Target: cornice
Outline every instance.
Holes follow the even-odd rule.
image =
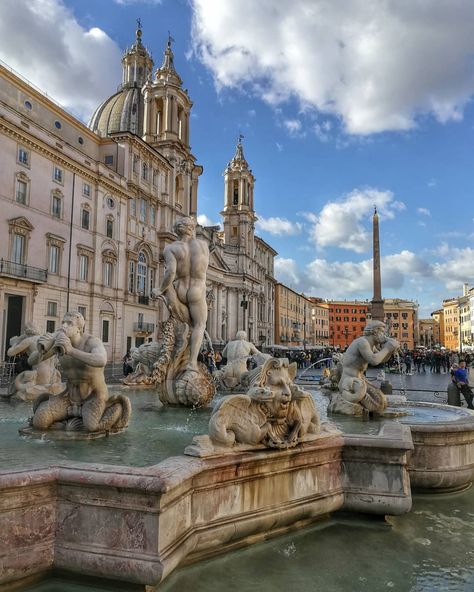
[[[9,137],[32,149],[36,152],[45,156],[51,161],[61,165],[65,168],[80,175],[81,177],[94,183],[98,182],[116,195],[120,195],[126,199],[130,195],[119,186],[110,182],[102,173],[92,171],[84,166],[83,167],[73,160],[64,155],[58,153],[45,143],[31,135],[32,134],[18,127],[3,117],[0,117],[0,131]]]

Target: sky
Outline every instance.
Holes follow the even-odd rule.
[[[175,65],[192,100],[191,150],[205,170],[200,178],[198,201],[199,222],[206,224],[220,223],[224,197],[223,171],[234,152],[239,133],[243,134],[244,153],[255,176],[256,233],[280,253],[275,261],[276,278],[300,293],[332,299],[368,299],[372,298],[371,222],[375,204],[380,214],[383,295],[419,301],[421,319],[440,307],[443,299],[461,294],[463,282],[474,286],[474,173],[471,151],[474,141],[474,14],[471,0],[229,0],[1,0],[0,5],[0,58],[86,123],[96,106],[115,92],[121,80],[121,57],[124,49],[134,41],[137,17],[142,20],[143,40],[159,67],[169,33],[174,40]]]

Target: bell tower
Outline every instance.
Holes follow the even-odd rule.
[[[169,199],[176,209],[186,215],[197,215],[197,196],[198,178],[202,171],[202,167],[196,164],[196,158],[192,155],[189,141],[190,133],[190,112],[193,104],[186,89],[182,89],[182,81],[174,66],[174,55],[172,49],[173,37],[169,36],[161,66],[157,69],[153,78],[149,77],[143,86],[144,110],[143,140],[155,148],[174,165],[174,178],[171,183]]]
[[[254,210],[254,185],[255,179],[244,156],[242,142],[243,135],[239,135],[238,141],[234,155],[224,171],[225,188],[224,201],[224,209],[221,213],[224,219],[224,228],[225,244],[238,247],[249,256],[253,257],[254,241],[254,224],[257,219]]]
[[[130,48],[127,48],[122,58],[122,88],[132,87],[134,86],[141,88],[147,79],[151,74],[153,66],[153,61],[147,49],[142,43],[142,26],[139,18],[137,24],[136,37],[135,41]]]

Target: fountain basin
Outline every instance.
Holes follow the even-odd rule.
[[[409,470],[412,489],[419,492],[429,492],[444,493],[468,488],[474,479],[474,412],[464,408],[428,403],[413,403],[409,402],[402,406],[408,410],[416,408],[427,413],[413,417],[409,415],[400,420],[410,427],[414,446],[414,450],[408,455]],[[427,421],[433,414],[432,421]]]
[[[2,590],[23,577],[42,576],[53,568],[100,578],[116,579],[145,587],[156,585],[179,565],[202,559],[308,525],[341,509],[377,514],[403,514],[412,507],[407,468],[407,452],[412,449],[410,432],[406,426],[394,424],[384,427],[379,435],[360,437],[354,435],[348,450],[342,433],[332,427],[314,439],[289,450],[262,450],[232,453],[210,458],[172,457],[154,466],[138,468],[85,463],[63,463],[27,471],[8,471],[0,474],[0,554],[3,568],[0,574],[0,586]]]

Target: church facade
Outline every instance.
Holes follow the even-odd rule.
[[[197,216],[198,182],[203,170],[190,150],[190,117],[192,102],[176,70],[170,41],[167,45],[161,66],[153,73],[153,62],[142,42],[142,31],[138,28],[135,41],[122,57],[123,77],[118,92],[105,100],[96,110],[87,127],[20,76],[0,64],[0,198],[3,214],[0,223],[4,240],[0,242],[0,355],[4,360],[11,336],[20,334],[25,322],[33,320],[40,332],[56,330],[66,310],[80,311],[86,319],[87,330],[103,339],[110,361],[119,361],[127,349],[158,337],[159,323],[168,316],[162,305],[151,298],[152,289],[160,284],[163,273],[162,249],[175,239],[172,226],[179,215]],[[241,140],[224,173],[223,227],[197,227],[197,235],[209,242],[211,257],[208,275],[209,335],[216,346],[222,345],[240,329],[245,329],[256,344],[273,344],[274,289],[273,262],[276,251],[254,234],[255,216],[253,201],[254,178],[243,155]]]

